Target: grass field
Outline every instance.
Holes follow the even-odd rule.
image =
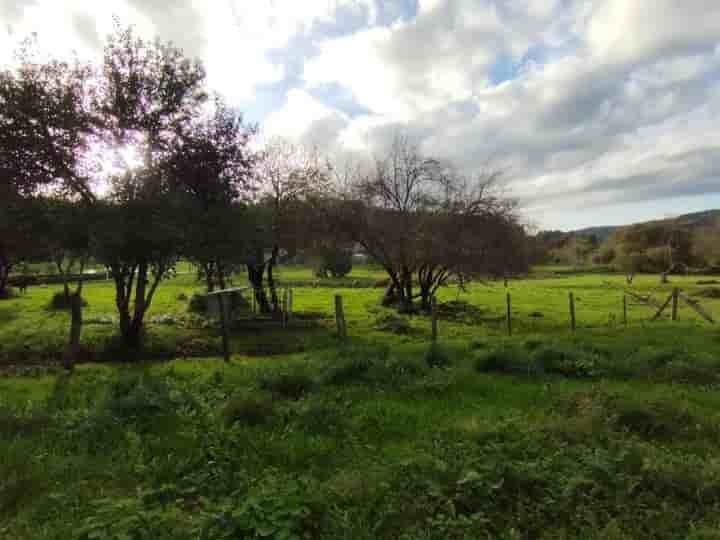
[[[176,299],[199,288],[191,274],[183,274],[160,287],[149,316],[155,322],[170,314],[174,324],[149,324],[149,346],[166,349],[185,340],[208,347],[209,355],[125,366],[104,347],[115,326],[91,323],[115,316],[110,283],[87,283],[84,344],[107,363],[82,363],[71,377],[41,366],[46,354],[63,343],[68,316],[45,309],[55,289],[32,288],[26,296],[0,303],[0,348],[6,365],[0,377],[0,538],[357,538],[361,539],[528,538],[720,538],[720,333],[682,305],[678,321],[648,322],[654,309],[631,301],[627,328],[621,323],[623,276],[598,274],[537,277],[503,283],[473,284],[466,293],[449,286],[440,293],[440,341],[431,348],[427,316],[399,317],[376,306],[382,289],[365,286],[384,276],[368,268],[357,269],[343,282],[317,287],[308,268],[283,268],[280,281],[294,285],[296,311],[327,314],[318,326],[235,330],[232,337],[233,359],[229,365],[217,359],[217,327],[186,320],[187,302]],[[707,290],[698,277],[673,277],[669,285],[660,285],[657,276],[637,276],[632,290],[663,300],[675,285],[691,296]],[[343,344],[334,336],[332,310],[334,294],[343,295],[350,337]],[[578,328],[573,336],[568,327],[568,294],[575,294]],[[507,337],[504,319],[506,291],[512,296],[513,337]],[[719,300],[696,296],[710,313],[720,313]],[[22,363],[39,366],[20,376]]]

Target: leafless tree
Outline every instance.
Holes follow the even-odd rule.
[[[421,307],[427,310],[437,289],[453,277],[464,279],[479,273],[502,273],[510,265],[514,265],[522,245],[517,239],[525,235],[516,218],[514,202],[498,191],[499,172],[494,171],[470,177],[462,174],[449,164],[423,155],[417,146],[404,137],[397,137],[385,155],[375,158],[370,168],[356,177],[335,213],[335,219],[364,250],[384,268],[391,279],[383,301],[387,304],[397,302],[403,311],[413,311],[416,298],[421,298]]]
[[[266,215],[269,233],[264,236],[270,239],[270,255],[265,257],[264,249],[259,250],[252,263],[248,265],[248,276],[254,287],[262,289],[262,275],[266,273],[272,311],[279,312],[280,304],[276,288],[274,272],[282,248],[293,253],[303,240],[302,235],[298,234],[301,222],[307,219],[305,214],[308,210],[307,202],[311,199],[327,192],[329,188],[329,178],[328,165],[322,158],[317,148],[309,148],[282,138],[273,138],[265,146],[258,161],[257,174],[260,183],[259,202]]]

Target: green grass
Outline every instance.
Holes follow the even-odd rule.
[[[514,336],[507,337],[503,319],[506,290],[501,283],[473,284],[465,294],[449,286],[440,292],[441,314],[439,344],[430,352],[428,317],[406,317],[406,324],[378,326],[378,320],[392,313],[377,307],[380,288],[352,286],[355,280],[383,278],[377,270],[355,269],[341,287],[313,287],[314,277],[306,268],[281,268],[280,282],[294,283],[296,310],[327,314],[319,326],[234,330],[232,363],[224,364],[216,354],[141,365],[84,363],[68,378],[53,367],[22,370],[64,340],[68,315],[44,309],[55,289],[31,288],[26,297],[0,302],[0,343],[7,363],[0,377],[0,538],[360,538],[404,539],[487,538],[718,538],[720,499],[720,335],[683,306],[678,321],[647,322],[653,309],[631,303],[628,328],[620,323],[622,275],[580,275],[511,281]],[[192,275],[184,274],[161,286],[149,316],[186,314],[186,304],[176,298],[199,289]],[[151,346],[168,346],[189,338],[217,348],[217,329],[150,324]],[[662,286],[656,276],[638,276],[632,290],[662,298],[676,285],[690,295],[706,287],[695,284],[700,278],[676,278]],[[87,284],[87,319],[114,315],[111,287],[101,282]],[[343,294],[350,338],[342,345],[333,334],[333,294]],[[115,327],[88,324],[83,344],[100,347]],[[574,292],[579,326],[574,336],[568,331],[567,292]],[[702,300],[707,311],[720,312],[718,300]],[[458,298],[474,307],[458,309]]]

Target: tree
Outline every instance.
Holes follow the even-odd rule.
[[[716,267],[720,266],[720,219],[716,219],[712,223],[697,228],[693,231],[692,246],[692,254],[693,258],[703,265]]]
[[[37,234],[37,207],[32,199],[18,197],[14,198],[6,198],[0,201],[0,300],[9,297],[10,293],[8,285],[10,274],[14,268],[24,262],[40,257],[44,251],[44,246],[37,240],[41,237]]]
[[[92,67],[82,63],[53,60],[46,62],[37,62],[26,43],[19,55],[19,67],[15,70],[6,70],[0,73],[0,171],[2,206],[0,213],[6,216],[12,213],[10,205],[17,205],[19,200],[33,197],[53,191],[69,200],[83,202],[83,208],[89,208],[96,199],[90,187],[94,161],[88,151],[92,144],[96,133],[97,121],[92,105],[95,87]],[[82,321],[82,309],[79,297],[82,286],[81,274],[74,295],[70,295],[69,284],[65,281],[65,290],[71,301],[71,325],[64,361],[66,367],[71,370],[78,351]],[[16,228],[2,242],[0,261],[0,293],[4,290],[9,262],[20,245],[16,240],[23,237]],[[24,223],[37,222],[43,211],[39,206],[32,206],[35,214],[25,217]],[[35,235],[25,246],[37,248],[42,235]],[[59,231],[57,224],[52,232]]]
[[[120,335],[125,345],[132,348],[140,347],[143,330],[144,318],[152,302],[155,292],[162,281],[173,274],[174,268],[181,252],[180,246],[183,239],[183,208],[171,198],[139,193],[135,189],[143,190],[148,179],[138,178],[144,171],[126,174],[124,178],[116,182],[112,198],[100,204],[99,215],[103,226],[96,231],[94,249],[97,259],[106,266],[115,285],[115,301],[119,316]]]
[[[158,285],[171,273],[180,251],[181,238],[177,198],[167,173],[178,137],[187,130],[207,98],[203,85],[205,74],[201,65],[186,59],[179,49],[159,41],[149,43],[134,35],[132,28],[123,29],[116,25],[116,31],[108,40],[104,53],[97,104],[101,118],[104,137],[122,159],[122,148],[134,148],[142,163],[134,168],[127,162],[123,168],[127,171],[114,179],[111,201],[103,210],[107,225],[103,229],[98,246],[99,258],[107,267],[115,283],[117,308],[119,313],[121,337],[126,345],[136,348],[140,343],[144,318]]]
[[[95,218],[98,205],[82,200],[69,200],[65,198],[46,198],[38,202],[40,207],[36,217],[41,223],[36,230],[38,237],[42,238],[46,255],[53,263],[62,280],[65,303],[70,309],[70,326],[67,344],[63,354],[63,364],[66,369],[71,370],[79,353],[83,320],[82,315],[82,307],[83,273],[92,254],[92,233],[100,227]],[[75,289],[71,288],[71,278],[76,280]]]
[[[27,45],[18,53],[19,66],[16,70],[6,69],[0,73],[0,174],[5,192],[25,197],[34,195],[42,188],[58,188],[66,193],[89,200],[93,199],[89,178],[93,160],[84,159],[93,140],[95,119],[91,102],[93,93],[93,68],[83,63],[53,60],[42,62],[37,61]]]
[[[206,282],[208,292],[213,291],[216,283],[225,288],[226,277],[239,268],[245,257],[248,247],[248,238],[252,233],[237,234],[237,227],[242,221],[244,206],[241,201],[247,199],[253,185],[256,156],[249,146],[250,141],[256,130],[243,124],[242,116],[234,111],[220,99],[216,97],[212,113],[193,121],[185,132],[176,140],[166,167],[171,190],[179,193],[187,210],[187,224],[185,231],[184,254],[199,267],[199,274]]]
[[[503,242],[514,237],[511,233],[517,225],[513,212],[514,203],[500,196],[494,189],[498,173],[483,174],[470,178],[460,174],[452,167],[437,160],[423,156],[418,149],[405,138],[397,137],[385,155],[376,158],[371,167],[357,176],[343,202],[336,206],[334,218],[340,228],[384,268],[391,280],[384,298],[386,304],[397,301],[403,311],[412,311],[415,298],[421,298],[421,307],[427,310],[437,289],[453,277],[464,279],[481,272],[498,272],[511,258],[512,242]],[[419,294],[414,292],[415,282],[419,287]]]
[[[261,183],[258,203],[265,208],[264,214],[267,220],[262,237],[270,240],[270,253],[268,257],[258,249],[248,267],[248,276],[256,291],[261,291],[263,287],[263,273],[266,272],[268,286],[270,293],[270,309],[276,313],[281,309],[275,283],[274,274],[281,248],[294,253],[308,238],[298,233],[298,228],[304,219],[308,201],[329,190],[329,173],[327,163],[323,162],[317,149],[310,149],[281,138],[271,139],[265,147],[258,162],[258,178]]]
[[[352,269],[352,251],[346,247],[335,244],[323,246],[316,251],[315,276],[323,278],[327,278],[329,274],[334,278],[340,278],[349,274]]]

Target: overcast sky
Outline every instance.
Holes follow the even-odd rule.
[[[414,138],[428,154],[451,158],[468,170],[493,167],[507,170],[508,189],[522,201],[528,219],[543,228],[570,228],[631,222],[720,206],[720,0],[0,0],[0,63],[7,62],[17,41],[36,31],[41,46],[58,54],[97,55],[116,15],[146,36],[159,35],[206,62],[209,84],[235,104],[267,133],[293,137],[333,151],[339,148],[363,151],[377,149],[400,129]]]

